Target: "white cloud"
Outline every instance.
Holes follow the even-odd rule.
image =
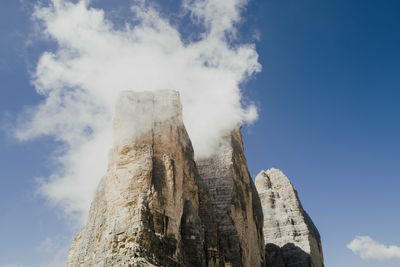
[[[346,246],[351,250],[357,255],[359,255],[362,259],[367,260],[377,260],[381,261],[394,260],[399,260],[399,267],[400,265],[400,247],[392,245],[391,246],[387,246],[383,244],[377,242],[368,236],[358,236]]]
[[[40,180],[40,192],[54,204],[61,206],[70,217],[77,218],[82,223],[85,219],[95,187],[106,171],[108,150],[112,144],[111,126],[116,98],[122,90],[151,91],[162,89],[174,89],[180,92],[183,109],[184,122],[194,147],[196,158],[210,155],[221,137],[240,123],[257,120],[257,109],[252,105],[243,106],[239,85],[250,76],[261,69],[254,44],[233,45],[228,41],[235,37],[235,26],[241,19],[240,12],[248,1],[242,0],[183,0],[183,8],[190,12],[192,19],[206,30],[197,41],[186,43],[175,28],[144,0],[134,1],[131,8],[133,22],[119,30],[106,18],[103,10],[91,8],[89,1],[80,1],[52,0],[48,6],[37,6],[33,16],[40,24],[42,34],[57,43],[56,51],[45,51],[39,59],[32,81],[38,93],[45,97],[44,102],[22,114],[16,134],[20,140],[28,140],[40,136],[51,136],[61,143],[60,151],[53,158],[58,167],[51,176]]]
[[[240,11],[244,8],[248,1],[249,0],[183,0],[183,6],[187,9],[191,11],[192,16],[196,18],[206,26],[208,33],[212,36],[224,37],[225,33],[231,34],[235,34],[235,29],[234,24],[239,22],[241,18]]]

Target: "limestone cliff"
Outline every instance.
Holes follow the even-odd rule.
[[[114,147],[110,154],[108,172],[101,182],[91,206],[88,222],[74,240],[68,257],[67,266],[218,266],[220,256],[218,246],[218,232],[212,205],[206,188],[201,184],[194,160],[192,146],[182,121],[182,110],[177,91],[161,91],[156,93],[140,93],[126,92],[122,94],[117,104],[114,122]]]
[[[225,257],[225,266],[250,266],[252,267],[263,266],[264,262],[264,249],[262,228],[263,218],[261,203],[247,167],[240,130],[239,128],[230,135],[226,136],[213,156],[209,158],[196,161],[201,178],[207,184],[215,211],[219,230],[219,238],[221,249]]]
[[[110,152],[107,172],[99,184],[92,202],[87,223],[75,238],[68,256],[67,267],[161,266],[166,267],[224,267],[323,267],[322,251],[319,233],[302,207],[295,191],[287,178],[279,170],[271,169],[258,175],[254,184],[248,171],[240,129],[236,129],[223,138],[212,156],[195,160],[192,145],[182,120],[182,108],[176,91],[139,92],[123,92],[116,105],[114,121],[114,146]]]
[[[322,249],[319,232],[308,215],[304,210],[301,204],[296,191],[286,176],[279,169],[271,169],[267,171],[263,171],[256,177],[255,182],[261,201],[264,217],[264,224],[263,229],[265,242],[266,264],[267,267],[324,267]]]

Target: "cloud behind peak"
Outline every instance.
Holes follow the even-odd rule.
[[[247,1],[241,0],[184,0],[182,6],[191,13],[192,23],[201,23],[207,31],[199,34],[200,38],[188,43],[183,41],[180,32],[147,1],[134,1],[131,6],[133,23],[127,23],[123,29],[114,26],[113,21],[106,19],[104,10],[92,8],[89,1],[78,1],[52,0],[50,4],[37,6],[33,15],[40,26],[40,32],[57,45],[56,49],[43,52],[38,62],[32,81],[37,92],[45,96],[45,101],[23,114],[15,136],[22,140],[27,140],[44,135],[61,142],[64,152],[53,157],[60,167],[49,177],[41,179],[40,192],[54,204],[62,207],[67,214],[76,216],[81,223],[85,220],[93,192],[107,165],[107,153],[112,144],[111,124],[116,100],[121,91],[153,91],[163,89],[179,90],[181,97],[184,121],[195,150],[196,157],[206,157],[212,153],[221,137],[240,123],[250,123],[257,118],[256,108],[252,105],[244,106],[239,85],[252,75],[261,70],[254,44],[246,43],[232,46],[225,35],[235,33],[235,26],[241,19],[240,13]]]

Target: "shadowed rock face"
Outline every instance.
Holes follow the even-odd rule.
[[[218,266],[220,255],[218,245],[218,232],[213,209],[208,192],[200,180],[193,157],[192,145],[184,127],[178,93],[173,91],[162,91],[155,93],[140,93],[126,92],[122,94],[116,107],[114,123],[114,147],[110,154],[108,170],[106,175],[100,183],[91,207],[88,222],[74,240],[68,257],[67,266]]]
[[[264,234],[266,263],[267,267],[324,267],[323,256],[319,232],[308,215],[304,210],[297,195],[296,191],[286,176],[279,169],[271,169],[267,171],[263,171],[256,177],[255,182],[261,201],[264,217],[264,225],[263,230]]]
[[[264,248],[262,228],[263,218],[261,204],[253,182],[249,174],[245,157],[240,129],[237,129],[224,139],[216,153],[211,157],[206,159],[196,160],[197,165],[201,178],[207,185],[215,212],[219,231],[219,239],[221,250],[224,255],[224,262],[225,266],[263,266],[264,262]]]

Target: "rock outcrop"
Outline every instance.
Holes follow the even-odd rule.
[[[196,161],[201,178],[207,184],[216,214],[216,219],[218,224],[220,245],[224,256],[224,262],[225,266],[250,266],[255,267],[264,265],[264,248],[262,228],[263,222],[261,203],[247,167],[240,129],[238,128],[230,135],[225,137],[215,154],[209,158]]]
[[[99,184],[91,206],[87,223],[74,239],[67,261],[67,267],[132,267],[136,266],[189,267],[323,267],[323,258],[319,233],[302,207],[295,191],[287,178],[279,170],[271,169],[258,175],[254,184],[248,170],[239,126],[224,138],[212,156],[195,160],[192,145],[182,120],[182,108],[176,91],[139,92],[123,92],[117,102],[114,123],[114,146],[110,152],[107,172]]]
[[[304,210],[301,204],[296,191],[286,176],[279,169],[271,169],[267,171],[263,171],[256,177],[255,182],[261,201],[264,217],[264,222],[263,231],[265,243],[266,267],[324,267],[322,249],[319,232],[308,215]]]
[[[75,238],[68,257],[67,266],[218,266],[219,262],[218,233],[214,212],[207,189],[201,183],[193,157],[193,148],[182,121],[182,110],[177,91],[162,91],[155,93],[146,92],[142,93],[124,92],[117,103],[114,124],[114,147],[110,154],[108,172],[101,182],[91,206],[88,223]]]

